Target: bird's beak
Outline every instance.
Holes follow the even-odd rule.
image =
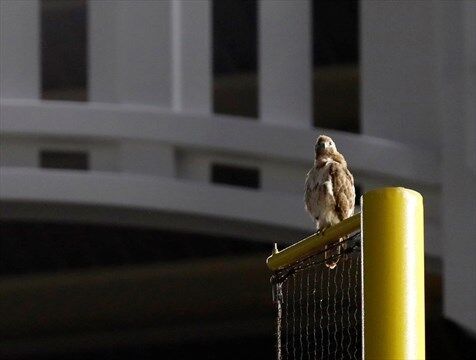
[[[319,143],[315,145],[315,150],[317,151],[325,149],[325,143],[321,142],[323,143]]]

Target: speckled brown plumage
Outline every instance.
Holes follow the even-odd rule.
[[[304,200],[306,209],[314,220],[318,231],[325,229],[353,215],[355,200],[355,190],[353,177],[347,167],[347,163],[343,155],[339,153],[332,139],[324,135],[320,135],[316,142],[315,149],[315,158],[313,166],[308,173],[306,179]]]

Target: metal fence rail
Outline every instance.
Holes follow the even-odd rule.
[[[395,187],[378,189],[368,192],[361,197],[362,212],[318,234],[313,235],[296,243],[281,251],[275,250],[267,260],[267,265],[274,273],[272,277],[274,299],[278,309],[277,334],[277,352],[279,360],[284,359],[425,359],[424,255],[423,212],[423,198],[418,192],[403,188]]]

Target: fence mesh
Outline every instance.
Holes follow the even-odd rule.
[[[277,305],[278,314],[277,327],[277,354],[278,360],[339,359],[362,359],[362,335],[361,274],[360,234],[356,234],[340,243],[274,273],[272,277],[274,299]],[[330,260],[338,263],[332,270],[328,265]]]

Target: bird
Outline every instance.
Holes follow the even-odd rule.
[[[320,135],[316,141],[314,149],[314,163],[312,167],[306,175],[304,200],[306,210],[315,222],[317,233],[323,233],[328,227],[332,226],[353,215],[355,202],[355,188],[353,176],[347,167],[347,163],[343,155],[339,153],[334,141],[328,136],[324,135]],[[325,248],[334,248],[325,253],[326,265],[331,269],[335,268],[340,256],[341,247],[330,244]],[[341,238],[339,242],[344,241]]]

